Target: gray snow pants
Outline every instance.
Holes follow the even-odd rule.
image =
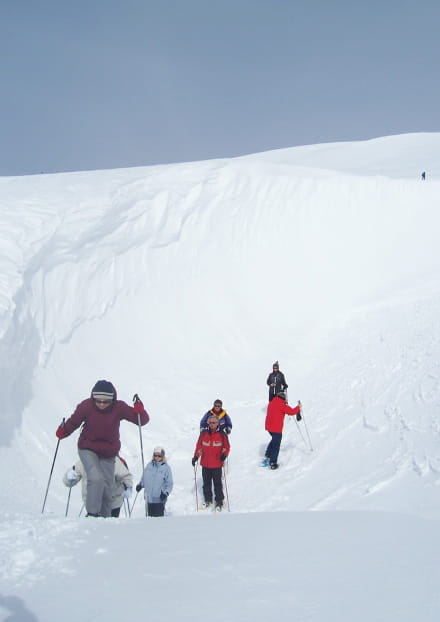
[[[115,462],[115,458],[101,458],[94,452],[90,450],[79,449],[78,452],[85,469],[87,477],[87,485],[86,508],[88,514],[99,514],[100,516],[107,517],[111,516],[112,494],[112,487],[114,479]]]

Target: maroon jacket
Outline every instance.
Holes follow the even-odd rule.
[[[92,450],[101,458],[111,458],[117,455],[121,447],[119,429],[121,420],[126,420],[138,425],[138,417],[133,408],[123,401],[117,399],[105,410],[100,411],[92,398],[88,398],[79,404],[70,418],[65,422],[64,429],[67,437],[83,423],[83,426],[78,441],[78,448]],[[149,422],[149,414],[144,410],[139,416],[141,426]]]
[[[277,396],[269,402],[267,409],[267,414],[265,424],[265,429],[270,432],[277,433],[282,433],[283,429],[285,414],[290,415],[297,415],[300,411],[300,407],[299,405],[294,408],[292,408],[286,404],[284,400]]]

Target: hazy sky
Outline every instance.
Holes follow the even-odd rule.
[[[303,144],[362,139],[408,132],[439,131],[440,0],[145,0],[0,0],[0,59],[1,81],[0,114],[0,175],[122,167],[226,157]]]

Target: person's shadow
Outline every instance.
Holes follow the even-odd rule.
[[[27,609],[23,600],[15,596],[4,596],[0,594],[0,619],[4,622],[39,622],[37,617]],[[6,610],[7,617],[1,617],[2,613],[1,609]]]

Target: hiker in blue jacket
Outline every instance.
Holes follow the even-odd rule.
[[[215,399],[212,409],[205,413],[200,422],[200,431],[207,430],[209,429],[208,422],[209,417],[213,415],[217,417],[219,422],[219,430],[224,432],[229,435],[232,429],[232,422],[227,412],[223,408],[221,399]]]

